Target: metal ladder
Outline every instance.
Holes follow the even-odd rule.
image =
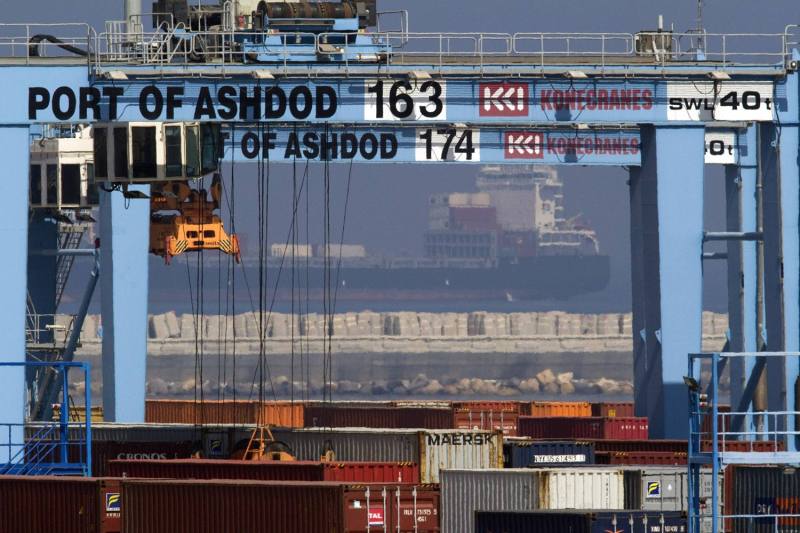
[[[59,224],[59,250],[69,250],[78,248],[86,230],[86,226],[79,224]],[[74,262],[75,256],[71,255],[59,255],[56,264],[56,279],[55,302],[55,309],[59,309],[58,308]]]

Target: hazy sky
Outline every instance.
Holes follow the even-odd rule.
[[[663,14],[666,27],[673,25],[678,32],[695,26],[696,0],[497,0],[490,2],[471,0],[379,0],[379,10],[408,9],[411,31],[428,32],[629,32],[656,28],[658,14]],[[426,226],[426,200],[430,193],[472,189],[477,168],[464,166],[448,168],[396,164],[382,166],[354,165],[352,175],[352,189],[345,242],[362,242],[372,249],[389,254],[417,254],[422,252],[422,234]],[[567,214],[583,213],[598,232],[602,250],[612,256],[612,283],[606,292],[587,299],[593,309],[599,304],[611,310],[628,310],[630,306],[629,244],[627,175],[622,169],[563,167]],[[788,23],[800,24],[800,2],[796,0],[709,0],[705,2],[704,21],[708,32],[741,33],[781,33]],[[2,22],[50,22],[87,21],[101,31],[104,20],[121,18],[123,0],[34,0],[20,3],[5,0]],[[274,173],[273,229],[275,242],[284,240],[289,219],[291,176],[285,167]],[[724,224],[721,170],[717,168],[707,172],[706,229],[722,229]],[[723,272],[720,264],[707,267],[707,306],[720,310],[724,308]],[[238,226],[246,242],[253,227],[255,205],[247,205],[247,197],[236,205],[243,217]],[[343,164],[334,169],[334,178],[339,186],[335,192],[341,200],[349,168]],[[318,199],[320,171],[312,169],[312,195]],[[316,209],[312,206],[312,228],[321,202],[316,202]],[[150,276],[158,274],[158,262],[154,261]]]

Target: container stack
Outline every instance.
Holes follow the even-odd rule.
[[[484,401],[438,402],[223,402],[147,401],[147,425],[93,424],[93,478],[0,477],[0,501],[15,512],[0,513],[0,531],[42,531],[111,533],[197,531],[223,531],[325,533],[376,532],[424,533],[519,532],[679,532],[687,530],[688,492],[687,441],[648,439],[648,419],[635,417],[631,403]],[[781,468],[734,467],[717,481],[722,500],[720,512],[755,517],[724,523],[724,532],[774,531],[775,524],[754,516],[790,511],[800,499],[800,477]],[[270,424],[271,446],[288,453],[294,460],[238,460],[260,420]],[[700,503],[709,515],[714,482],[709,472],[701,475]],[[782,520],[779,531],[798,531],[796,524]],[[760,441],[759,448],[782,450],[782,444]],[[748,443],[727,441],[725,449],[736,450]],[[701,520],[701,530],[711,532],[711,518]]]

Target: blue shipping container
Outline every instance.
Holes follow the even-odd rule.
[[[506,468],[527,468],[550,467],[582,466],[595,464],[595,456],[594,443],[577,441],[534,441],[519,439],[507,439],[504,443],[504,463]]]
[[[475,533],[568,533],[685,533],[687,528],[686,514],[679,512],[609,511],[538,512],[479,512],[475,512]]]

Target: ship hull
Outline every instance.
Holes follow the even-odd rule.
[[[411,267],[353,266],[344,261],[340,269],[336,268],[337,259],[331,259],[330,284],[330,295],[341,301],[355,300],[370,301],[402,300],[413,301],[507,299],[563,299],[603,290],[610,280],[610,258],[604,255],[582,256],[565,256],[561,255],[521,259],[517,262],[501,264],[495,267],[427,266],[415,266]],[[315,265],[307,269],[303,258],[295,258],[293,276],[291,258],[285,258],[282,265],[272,257],[267,267],[267,290],[281,300],[308,296],[312,299],[322,299],[326,285],[324,268]],[[258,286],[259,269],[256,264],[236,268],[237,285],[241,287],[242,267],[252,289]],[[186,269],[179,265],[173,265],[167,269],[174,271],[176,285],[186,284]],[[218,275],[216,261],[211,260],[206,263],[204,274],[207,284]],[[190,268],[194,269],[195,257],[190,257]]]

